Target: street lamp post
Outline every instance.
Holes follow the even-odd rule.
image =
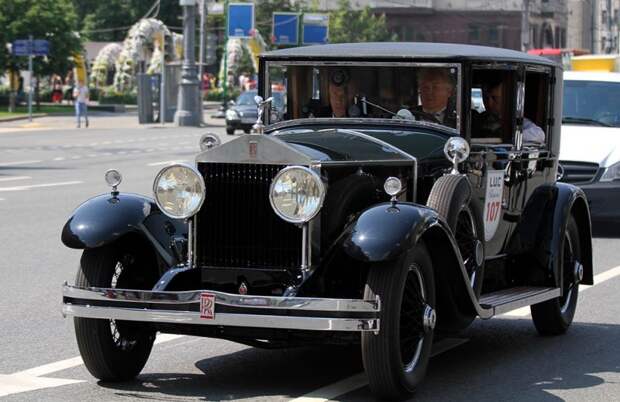
[[[197,70],[195,62],[195,24],[196,0],[180,0],[180,4],[183,8],[184,48],[184,59],[182,67],[182,74],[178,97],[178,106],[175,115],[175,123],[179,126],[199,126],[202,120],[201,109],[199,102],[199,83],[197,77]]]

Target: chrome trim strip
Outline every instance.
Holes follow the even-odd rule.
[[[404,151],[400,149],[389,143],[369,135],[355,130],[338,128],[335,130],[363,138],[369,141],[382,146],[390,149],[401,155],[406,157],[412,160],[416,160],[416,158]]]
[[[230,294],[222,292],[203,290],[181,291],[177,292],[122,289],[110,288],[90,288],[86,289],[68,285],[63,285],[63,297],[86,300],[114,302],[128,302],[166,304],[182,304],[199,303],[201,293],[207,292],[216,296],[216,304],[237,307],[244,307],[256,309],[278,309],[341,312],[360,312],[379,313],[379,305],[377,300],[343,299],[292,297],[260,296]]]
[[[245,314],[238,314],[216,313],[214,319],[202,319],[199,312],[175,311],[154,311],[132,308],[112,308],[106,307],[84,306],[65,304],[62,310],[63,314],[67,316],[102,319],[113,319],[131,321],[218,326],[229,326],[284,329],[327,331],[379,331],[379,319],[321,318],[311,317],[277,316]]]

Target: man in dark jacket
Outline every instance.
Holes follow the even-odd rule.
[[[456,128],[456,112],[450,101],[454,94],[454,90],[455,86],[449,68],[420,68],[417,73],[418,90],[421,102],[421,105],[415,107],[413,111],[416,118],[437,123],[454,128]]]

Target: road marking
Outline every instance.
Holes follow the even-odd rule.
[[[42,160],[25,160],[27,161],[22,161],[10,162],[0,163],[0,167],[8,166],[12,166],[29,164],[33,164],[42,162]]]
[[[589,289],[608,280],[612,279],[620,275],[620,266],[617,266],[606,271],[594,276],[594,285],[580,285],[580,293]],[[506,316],[517,317],[525,317],[530,315],[530,307],[526,306],[512,311],[502,315]]]
[[[84,380],[80,380],[53,378],[42,377],[56,372],[79,366],[83,364],[82,358],[78,356],[25,370],[9,375],[0,375],[0,397],[18,393],[27,392],[42,389],[85,382]],[[159,344],[177,339],[183,337],[183,335],[164,334],[158,334],[154,344]]]
[[[50,388],[85,382],[84,380],[77,380],[53,378],[10,375],[0,375],[0,397],[19,393],[32,391],[46,388]]]
[[[31,179],[31,177],[29,176],[16,176],[14,177],[4,177],[0,178],[0,182],[11,181],[20,180]]]
[[[172,161],[168,161],[156,162],[147,164],[147,166],[154,166],[169,165],[177,163],[183,163],[187,161],[183,160],[178,160],[174,161],[174,160]]]
[[[66,181],[68,182],[47,183],[43,184],[29,185],[10,187],[0,187],[0,192],[9,191],[18,191],[29,190],[35,188],[40,188],[60,186],[68,185],[81,184],[84,182],[80,181]]]
[[[62,161],[66,159],[63,157],[57,157],[52,160],[57,161]]]

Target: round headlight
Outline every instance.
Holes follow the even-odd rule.
[[[203,177],[194,169],[188,165],[175,164],[164,168],[156,176],[153,187],[155,199],[158,206],[166,215],[176,219],[182,219],[190,217],[198,212],[205,198],[205,185]]]
[[[325,194],[325,187],[320,177],[314,172],[306,167],[296,166],[292,166],[283,169],[276,175],[272,182],[270,190],[270,202],[276,214],[286,221],[293,223],[303,223],[309,221],[318,213],[322,206]]]

